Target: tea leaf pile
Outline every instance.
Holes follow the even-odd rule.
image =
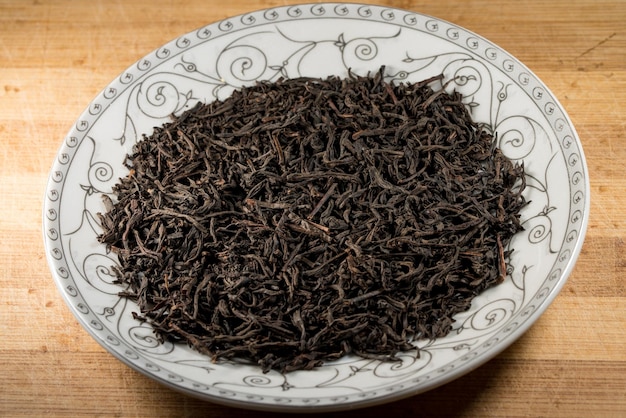
[[[435,91],[428,85],[440,83],[441,76],[415,84],[389,84],[383,79],[384,68],[371,76],[321,79],[302,78],[263,82],[236,92],[226,100],[195,106],[139,141],[126,162],[131,172],[114,187],[114,199],[106,199],[107,212],[99,216],[104,233],[98,238],[119,256],[118,280],[125,288],[122,294],[138,302],[141,312],[135,316],[150,323],[161,340],[182,341],[217,360],[224,358],[258,363],[264,371],[310,369],[350,353],[369,358],[393,360],[398,352],[415,349],[413,340],[443,337],[451,330],[454,315],[468,309],[475,295],[505,279],[509,239],[521,229],[519,212],[523,205],[524,167],[511,163],[495,145],[494,136],[472,121],[460,95]]]

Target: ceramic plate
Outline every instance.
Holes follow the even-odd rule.
[[[91,102],[64,139],[50,173],[45,197],[44,222],[45,249],[54,280],[74,315],[91,335],[117,358],[150,377],[173,388],[210,401],[248,408],[287,411],[315,411],[349,409],[386,402],[423,392],[461,376],[494,357],[524,333],[550,304],[570,274],[583,242],[589,212],[589,184],[583,151],[573,125],[553,94],[527,67],[493,43],[454,24],[410,11],[360,4],[314,4],[260,10],[214,23],[184,35],[155,50],[123,72]],[[199,101],[223,100],[239,87],[282,77],[347,75],[348,69],[363,75],[385,66],[389,81],[418,81],[443,73],[448,89],[461,92],[476,121],[487,123],[497,131],[498,145],[510,159],[526,164],[527,177],[526,199],[532,202],[522,212],[525,231],[515,236],[507,281],[476,298],[470,311],[458,315],[451,335],[432,341],[418,341],[422,356],[401,355],[402,363],[389,363],[348,357],[311,371],[263,374],[257,367],[226,362],[217,364],[183,345],[158,344],[150,327],[134,320],[131,313],[138,310],[134,304],[119,297],[111,267],[118,261],[96,238],[100,231],[96,213],[105,211],[101,199],[126,172],[122,161],[138,139]]]

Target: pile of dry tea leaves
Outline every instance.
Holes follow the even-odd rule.
[[[451,329],[454,315],[469,308],[474,295],[504,280],[510,239],[521,227],[518,214],[523,205],[524,167],[512,163],[496,148],[492,134],[473,122],[459,95],[433,91],[429,85],[440,77],[413,84],[388,84],[383,77],[384,68],[371,76],[321,79],[302,78],[265,82],[236,92],[226,100],[197,105],[138,142],[126,162],[131,172],[114,187],[115,199],[106,199],[107,213],[99,215],[103,231],[99,239],[120,256],[119,282],[127,288],[122,294],[136,301],[142,312],[135,316],[150,323],[161,339],[183,341],[209,356],[256,362],[266,371],[308,369],[350,353],[369,358],[394,359],[397,352],[414,349],[413,340],[445,336]]]

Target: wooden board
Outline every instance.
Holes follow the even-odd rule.
[[[34,1],[0,0],[0,282],[0,416],[30,415],[35,416],[101,415],[110,416],[267,416],[271,415],[219,406],[176,393],[128,368],[100,347],[74,319],[53,283],[43,252],[41,225],[41,206],[48,170],[65,134],[93,97],[122,71],[144,55],[181,34],[214,21],[256,9],[287,4],[292,1],[190,0],[184,2],[126,1]],[[449,384],[428,393],[380,407],[328,415],[341,417],[410,416],[626,416],[626,208],[624,165],[626,154],[626,1],[567,0],[541,1],[472,0],[468,1],[379,1],[379,3],[437,16],[481,34],[516,56],[541,78],[562,102],[579,132],[586,154],[591,181],[592,205],[587,239],[573,274],[562,291],[540,320],[516,343],[488,364]]]

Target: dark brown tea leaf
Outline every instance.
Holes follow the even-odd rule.
[[[319,79],[303,78],[266,82],[234,92],[229,99],[195,106],[138,143],[126,161],[131,172],[114,187],[115,200],[100,217],[103,232],[99,239],[119,255],[118,279],[127,289],[121,294],[138,302],[141,312],[136,316],[151,323],[160,338],[184,342],[215,359],[226,358],[257,362],[265,371],[309,369],[347,354],[390,360],[400,351],[414,350],[413,340],[443,337],[451,330],[454,315],[468,309],[474,296],[505,279],[509,239],[520,230],[519,211],[523,206],[524,172],[497,149],[492,134],[473,122],[459,95],[433,91],[429,84],[440,81],[441,76],[415,84],[392,85],[383,80],[383,68],[373,76]]]

